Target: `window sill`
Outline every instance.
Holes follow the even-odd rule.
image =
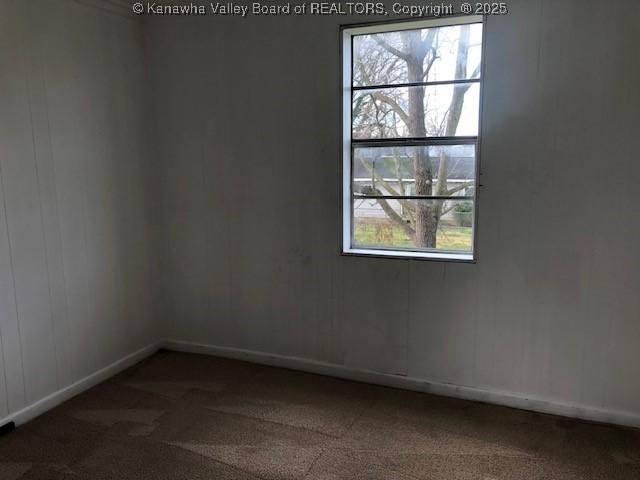
[[[443,261],[470,263],[475,263],[476,261],[472,253],[423,252],[415,251],[390,250],[378,249],[354,248],[349,249],[343,249],[342,254],[346,256],[360,256],[375,257],[392,258],[420,260]]]

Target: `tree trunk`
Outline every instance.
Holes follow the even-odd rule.
[[[435,50],[432,50],[437,42],[436,30],[429,31],[423,41],[421,30],[403,32],[402,36],[404,51],[399,51],[380,39],[375,40],[391,53],[407,62],[408,82],[423,82],[425,78],[425,59],[429,51],[434,52],[427,68],[428,70],[435,59]],[[415,195],[434,195],[446,195],[448,187],[447,178],[447,168],[448,158],[446,152],[440,152],[438,175],[438,184],[433,188],[433,171],[427,148],[418,148],[414,161]],[[431,200],[415,200],[415,247],[420,248],[437,248],[436,234],[443,210],[441,201]],[[405,114],[401,118],[407,125],[411,137],[421,138],[426,136],[425,113],[425,86],[408,87],[408,110],[404,113],[401,106],[389,99],[381,98],[395,110]],[[465,93],[470,85],[454,85],[454,91],[449,108],[444,131],[444,136],[454,136],[461,116]],[[460,35],[456,63],[456,79],[466,78],[466,68],[469,45],[469,25],[460,26]],[[397,223],[403,219],[398,220],[395,215],[389,217]]]
[[[420,202],[428,205],[416,205],[416,246],[423,248],[437,248],[437,231],[443,208],[443,202],[433,200]],[[454,85],[444,135],[449,137],[455,136],[461,116],[465,95],[470,85]],[[429,158],[422,158],[427,156],[422,148],[420,153],[416,158],[416,162],[423,162],[427,165],[426,169],[419,171],[417,167],[415,173],[416,179],[416,195],[429,195],[433,193],[433,177]],[[469,43],[469,26],[461,26],[456,63],[456,79],[466,78]],[[448,154],[443,150],[440,154],[438,173],[438,183],[435,189],[435,195],[446,195],[448,188]],[[418,191],[418,180],[423,181],[428,181],[430,187],[423,193]],[[424,110],[422,110],[421,118],[422,124],[422,132],[425,132],[424,123]],[[411,97],[409,99],[411,116],[413,116]],[[422,92],[422,102],[424,102],[424,88],[419,88]],[[422,70],[422,61],[419,68]]]
[[[419,248],[436,248],[436,234],[438,223],[437,206],[431,201],[416,200],[415,213],[415,246]],[[421,39],[421,31],[406,32],[405,42],[408,48],[409,58],[407,62],[409,82],[422,82],[424,78],[424,61],[427,49]],[[409,133],[411,137],[426,137],[424,100],[425,94],[425,87],[419,87],[409,87],[408,103],[409,125]],[[414,159],[415,187],[415,195],[432,195],[433,187],[433,172],[426,148],[419,148]]]

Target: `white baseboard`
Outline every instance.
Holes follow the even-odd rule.
[[[179,341],[170,340],[147,346],[78,381],[43,398],[18,411],[0,419],[0,426],[12,421],[19,425],[25,423],[80,393],[111,377],[151,355],[163,347],[175,351],[204,354],[247,361],[271,366],[291,369],[384,386],[488,403],[549,414],[558,415],[592,421],[640,428],[640,414],[590,406],[563,403],[553,399],[527,396],[521,394],[434,382],[422,379],[381,373],[296,357],[292,357],[262,352]]]
[[[16,425],[20,425],[36,417],[84,391],[104,381],[125,369],[137,363],[153,354],[163,347],[163,341],[147,346],[133,353],[128,355],[113,363],[68,386],[61,389],[11,414],[4,418],[0,419],[0,425],[4,425],[9,422],[13,421]]]
[[[165,343],[164,347],[175,351],[204,354],[247,361],[272,366],[286,368],[362,382],[403,389],[505,406],[514,408],[611,424],[634,427],[640,427],[640,414],[590,406],[563,403],[554,399],[526,396],[521,394],[434,382],[422,379],[351,368],[334,364],[307,359],[233,348],[170,340]]]

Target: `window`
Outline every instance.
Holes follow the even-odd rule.
[[[348,28],[343,29],[343,253],[471,261],[475,259],[474,248],[478,166],[477,160],[480,114],[481,63],[483,27],[482,16],[455,17]]]

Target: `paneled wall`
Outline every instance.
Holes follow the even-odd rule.
[[[0,419],[161,338],[270,353],[484,391],[640,418],[640,280],[637,137],[640,114],[640,65],[636,48],[640,5],[636,0],[618,0],[616,9],[598,0],[510,0],[508,16],[488,18],[484,98],[478,263],[473,265],[340,256],[339,24],[366,20],[339,16],[136,18],[113,7],[118,0],[0,0]]]
[[[164,168],[164,296],[168,305],[164,317],[168,336],[176,340],[285,355],[497,393],[610,412],[625,412],[640,419],[640,211],[637,197],[639,180],[640,68],[637,45],[640,4],[634,0],[603,2],[599,0],[510,0],[508,15],[488,18],[487,31],[478,253],[477,265],[340,256],[340,99],[339,24],[365,20],[340,16],[153,18],[149,20],[160,132],[158,139]]]
[[[0,0],[0,419],[79,380],[157,340],[153,312],[153,291],[157,274],[153,260],[154,230],[153,161],[150,156],[142,30],[140,23],[108,6],[109,2],[77,2],[69,0]]]

